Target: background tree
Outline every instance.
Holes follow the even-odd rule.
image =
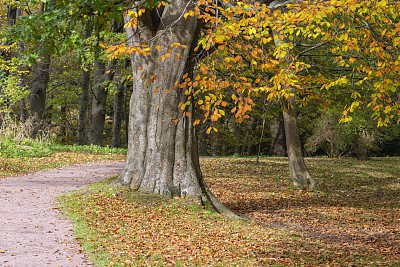
[[[78,124],[78,128],[77,145],[83,145],[87,144],[87,114],[89,106],[89,93],[91,78],[91,65],[87,64],[82,71],[82,88],[80,104]],[[92,21],[90,20],[86,23],[85,28],[84,37],[86,41],[91,36],[93,28]],[[87,42],[83,46],[88,47]]]
[[[205,74],[201,83],[208,97],[203,99],[200,107],[206,110],[206,119],[216,120],[222,116],[219,105],[226,103],[223,89],[236,82],[235,93],[231,96],[236,102],[232,112],[236,113],[237,117],[244,117],[254,104],[253,97],[261,91],[268,92],[267,100],[279,100],[284,110],[286,141],[289,152],[289,162],[292,180],[299,186],[316,185],[304,165],[296,121],[297,105],[303,105],[312,97],[324,97],[323,90],[352,85],[354,91],[350,96],[355,100],[344,110],[342,122],[350,120],[349,113],[362,104],[361,95],[365,93],[365,89],[372,90],[371,99],[365,98],[373,108],[379,126],[389,122],[390,118],[394,118],[397,108],[397,97],[388,91],[396,91],[398,83],[396,74],[398,68],[396,64],[398,40],[395,34],[386,35],[389,29],[394,30],[394,25],[398,25],[398,16],[393,12],[398,3],[355,1],[351,7],[348,2],[295,3],[274,1],[267,5],[239,3],[235,5],[230,3],[220,2],[211,6],[207,19],[210,23],[208,34],[200,42],[202,47],[213,52],[213,56],[220,60],[204,65],[199,70]],[[241,65],[248,67],[228,80],[216,80],[215,70],[222,65],[231,71],[238,70]],[[384,85],[380,82],[368,83],[385,73],[390,77]],[[374,64],[370,67],[373,57],[378,60],[380,66],[392,66],[393,69],[378,70]],[[380,116],[385,100],[392,104],[385,106],[385,120]],[[369,13],[362,7],[369,6],[376,11]],[[371,73],[372,68],[376,68],[376,74]],[[358,40],[359,36],[364,36],[365,40]],[[377,37],[385,35],[384,41]],[[375,48],[366,49],[365,44]],[[383,50],[376,47],[386,46]],[[375,19],[381,22],[378,26]],[[349,79],[349,72],[353,78]]]

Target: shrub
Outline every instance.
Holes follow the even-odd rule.
[[[0,129],[0,156],[8,158],[25,157],[42,157],[51,154],[51,150],[46,147],[46,143],[49,143],[50,141],[49,137],[44,134],[35,139],[31,139],[29,135],[31,124],[30,120],[24,123],[18,123],[12,119],[3,120],[2,126]]]

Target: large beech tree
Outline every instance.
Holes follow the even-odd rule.
[[[218,201],[205,184],[199,165],[192,115],[182,117],[182,111],[179,107],[180,103],[187,100],[183,89],[176,86],[179,82],[192,75],[194,60],[194,49],[197,45],[201,26],[201,22],[195,17],[184,18],[184,14],[194,8],[191,0],[176,0],[170,2],[164,7],[156,9],[152,12],[147,11],[140,18],[136,26],[126,28],[128,43],[128,50],[135,51],[131,57],[133,69],[133,89],[130,106],[128,154],[125,168],[118,180],[118,184],[139,190],[163,194],[169,196],[186,196],[200,199],[203,203],[210,203],[219,212],[231,217],[238,217]],[[131,18],[128,14],[125,19],[129,26]],[[143,49],[137,47],[145,42]],[[139,1],[134,1],[133,6],[137,5]],[[133,10],[129,15],[135,15]]]

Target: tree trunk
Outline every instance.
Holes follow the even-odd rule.
[[[20,121],[21,123],[25,123],[27,119],[27,111],[26,107],[25,98],[22,98],[20,101],[21,114],[20,115]]]
[[[297,120],[297,102],[296,104],[297,93],[293,87],[285,83],[281,83],[282,89],[286,90],[288,96],[283,105],[284,126],[285,130],[286,141],[290,176],[295,187],[305,187],[309,186],[311,188],[319,187],[319,185],[310,174],[305,165],[304,159],[301,146]],[[288,67],[291,59],[291,52],[290,50],[281,58],[282,62],[282,67],[287,75],[286,77],[290,77],[290,75],[295,73]],[[274,39],[276,46],[284,46],[287,42],[284,38],[282,41],[277,30],[272,30]],[[271,5],[276,2],[275,0]]]
[[[125,126],[125,145],[127,148],[128,144],[128,137],[129,119],[129,115],[128,104],[129,106],[128,100],[129,102],[128,95],[128,86],[125,86],[124,102],[124,114],[123,114]]]
[[[284,122],[283,118],[279,118],[281,119],[274,121],[272,125],[271,126],[271,131],[272,137],[270,153],[272,155],[280,156],[282,157],[286,156],[286,150],[285,133]]]
[[[53,93],[49,93],[51,94],[46,95],[46,102],[52,104],[47,105],[47,107],[45,109],[42,120],[43,121],[45,126],[47,125],[51,125],[52,124],[53,106],[53,100],[54,96]]]
[[[182,77],[186,72],[191,78],[194,64],[194,49],[197,45],[201,27],[196,19],[190,16],[185,20],[182,14],[193,8],[189,0],[175,0],[167,4],[163,12],[161,25],[165,27],[172,26],[166,30],[159,28],[154,42],[146,44],[150,47],[149,55],[145,56],[137,53],[131,55],[133,70],[133,91],[130,104],[129,139],[127,160],[125,168],[118,180],[118,184],[138,190],[180,197],[186,196],[200,199],[204,203],[208,202],[219,212],[231,217],[238,217],[221,203],[211,192],[204,183],[200,168],[191,110],[187,110],[191,115],[184,118],[178,104],[187,99],[183,89],[175,87],[175,82],[182,81]],[[146,22],[141,21],[137,29],[126,28],[128,44],[131,48],[135,44],[141,44],[143,40],[150,40],[156,27]],[[167,52],[173,42],[187,46],[177,48]],[[164,61],[160,61],[160,56],[167,53],[171,54]],[[153,82],[147,80],[155,75],[159,77]],[[157,44],[163,47],[160,51],[154,48]],[[125,19],[130,20],[127,15]]]
[[[317,182],[313,179],[306,167],[303,156],[298,127],[297,120],[297,108],[296,104],[295,97],[288,98],[288,104],[286,108],[284,108],[284,115],[283,113],[286,140],[290,175],[291,179],[296,187],[307,187],[314,188],[319,186]]]
[[[17,14],[18,8],[16,6],[8,5],[7,6],[7,26],[11,27],[12,26],[15,24],[17,18]]]
[[[235,154],[240,155],[241,153],[241,130],[242,126],[241,123],[236,123],[234,127],[235,137]]]
[[[106,108],[106,104],[108,92],[107,87],[109,82],[113,81],[115,67],[118,61],[113,60],[108,63],[107,69],[105,68],[105,64],[99,60],[94,62],[94,78],[95,84],[93,92],[92,113],[91,127],[90,128],[89,144],[98,145],[102,145],[103,137],[103,133],[105,122]]]
[[[87,113],[89,102],[89,95],[91,72],[91,67],[87,66],[82,72],[82,90],[81,97],[79,115],[78,122],[77,145],[85,145],[87,137],[86,135],[87,123]],[[89,38],[91,34],[92,30],[91,22],[90,21],[86,23],[85,34],[85,39]]]
[[[19,102],[20,102],[21,113],[20,114],[20,121],[21,123],[25,123],[27,119],[27,110],[26,105],[25,98],[21,98]],[[21,73],[19,74],[20,84],[21,88],[22,88],[26,85],[26,81],[24,73],[22,71],[23,69],[21,64],[19,67],[19,69]],[[20,52],[23,53],[24,51],[24,46],[22,42],[20,45]]]
[[[23,98],[19,100],[20,104],[20,108],[21,110],[20,117],[20,121],[21,123],[25,123],[28,117],[26,105],[26,100],[27,99]],[[24,65],[20,64],[18,67],[20,72],[19,76],[21,88],[25,86],[26,84],[25,74],[23,73],[24,67]],[[19,44],[21,54],[25,51],[25,47],[23,42],[20,42],[20,46]],[[17,13],[17,19],[20,19],[21,17],[21,10],[22,9],[18,8]]]
[[[86,69],[88,70],[83,70],[82,75],[82,89],[80,105],[78,123],[78,139],[77,144],[80,145],[84,145],[88,142],[86,141],[87,137],[86,135],[87,123],[87,113],[89,102],[90,77],[91,69]]]
[[[209,135],[210,148],[211,156],[220,156],[221,152],[220,147],[219,134],[216,132],[212,131]]]
[[[207,156],[209,155],[207,145],[207,140],[208,136],[206,132],[207,129],[205,124],[201,124],[201,126],[198,126],[197,129],[198,131],[199,129],[200,133],[198,133],[199,138],[198,143],[199,143],[198,147],[199,155],[202,156]]]
[[[123,104],[125,89],[125,83],[122,79],[118,84],[117,92],[114,96],[114,102],[113,133],[113,140],[112,147],[121,147],[121,135],[123,108]]]
[[[50,56],[41,56],[38,61],[33,71],[33,79],[31,87],[29,112],[31,120],[32,125],[30,135],[33,139],[36,137],[39,130],[44,111],[45,111],[46,97],[46,92],[50,78],[49,68],[50,66]]]
[[[59,115],[60,130],[58,134],[59,138],[60,136],[63,143],[64,142],[66,141],[67,133],[67,112],[66,104],[65,102],[61,104],[60,117]]]
[[[253,155],[256,153],[256,148],[253,140],[255,139],[254,136],[255,129],[257,125],[254,121],[249,121],[249,123],[248,130],[250,134],[249,135],[247,141],[247,154],[248,156]]]

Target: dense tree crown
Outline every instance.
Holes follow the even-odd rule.
[[[112,57],[118,57],[139,54],[145,57],[157,51],[156,60],[162,63],[172,58],[178,62],[182,60],[181,50],[187,46],[178,42],[152,46],[162,34],[167,34],[179,22],[194,17],[201,23],[200,39],[191,59],[194,66],[193,73],[184,73],[174,81],[172,88],[153,88],[153,93],[180,90],[186,97],[179,104],[179,112],[174,119],[175,125],[184,117],[195,115],[192,123],[210,135],[201,138],[222,140],[239,153],[238,144],[245,139],[251,152],[256,143],[269,144],[269,129],[265,138],[261,138],[261,121],[268,117],[266,127],[272,126],[271,120],[279,119],[278,113],[289,110],[295,104],[301,115],[313,119],[329,110],[334,116],[327,115],[334,125],[338,120],[346,125],[360,123],[360,113],[364,113],[368,125],[386,126],[399,121],[399,82],[400,42],[399,1],[213,1],[209,0],[187,1],[173,23],[166,25],[162,18],[169,1],[112,1],[22,0],[4,1],[0,2],[1,34],[1,115],[21,112],[21,120],[26,117],[25,108],[34,114],[35,106],[47,105],[37,110],[44,119],[55,120],[57,125],[67,125],[71,134],[79,128],[80,144],[87,143],[86,129],[95,130],[92,126],[85,128],[95,115],[84,113],[92,109],[93,96],[99,94],[91,87],[97,84],[112,94],[116,93],[122,77],[125,85],[130,84],[135,77],[126,75],[131,71],[123,67],[125,60],[119,60],[117,68],[105,74],[116,74],[116,78],[103,83],[93,80],[93,64],[97,59],[107,66],[108,60],[104,51]],[[341,130],[332,128],[324,134],[309,140],[311,134],[318,135],[321,130],[306,129],[311,132],[301,138],[308,139],[310,151],[316,151],[316,144],[328,140],[338,140],[331,143],[330,154],[338,155],[347,150],[350,139],[346,141],[338,135]],[[138,29],[141,21],[152,29],[152,37],[141,39],[131,45],[120,32],[125,28]],[[42,80],[41,89],[47,92],[38,103],[27,101],[38,81],[33,76],[36,67],[42,71],[49,67],[50,77]],[[149,71],[140,65],[135,65],[146,82],[155,84],[157,80],[167,79],[167,73],[147,75]],[[112,104],[107,92],[100,108],[101,118],[113,117]],[[69,103],[78,102],[81,94],[85,95],[81,100],[89,106],[80,105],[79,127],[77,117],[71,115],[79,108]],[[371,137],[377,130],[363,125],[361,130]],[[127,126],[127,97],[120,94],[124,99],[124,121]],[[112,129],[105,127],[96,127],[98,136]],[[86,76],[83,88],[79,78],[84,71]],[[336,131],[336,135],[328,138],[326,133]],[[89,21],[89,34],[86,38],[85,29]],[[67,73],[65,65],[74,65]],[[50,113],[60,114],[60,121]],[[94,143],[102,143],[100,136]],[[70,77],[67,83],[62,77]],[[368,121],[369,115],[374,121]]]
[[[309,1],[289,1],[282,3],[263,4],[228,1],[196,1],[196,8],[182,15],[186,18],[190,16],[196,16],[205,22],[207,29],[203,34],[198,47],[198,61],[208,53],[213,53],[198,66],[199,73],[193,81],[185,77],[183,83],[176,86],[183,88],[189,86],[185,93],[190,96],[187,102],[181,104],[182,111],[193,102],[205,111],[205,118],[215,121],[226,113],[224,107],[233,104],[232,110],[238,121],[248,117],[246,113],[254,104],[254,99],[261,94],[266,94],[269,101],[283,101],[293,94],[288,88],[294,88],[301,97],[301,105],[317,101],[328,103],[343,92],[347,97],[347,104],[342,115],[341,122],[351,121],[351,113],[356,108],[363,105],[370,107],[379,127],[392,122],[398,122],[399,117],[398,98],[400,54],[399,50],[400,40],[399,3],[383,1],[334,1],[317,2]],[[122,52],[147,54],[147,45],[138,44],[133,48],[124,48],[123,45],[109,48],[116,55]],[[145,13],[145,8],[138,11],[129,11],[133,19],[125,25],[134,28],[138,17]],[[166,53],[159,56],[161,61],[171,54]],[[161,77],[151,77],[151,82]],[[170,48],[179,47],[178,43]],[[159,6],[166,3],[160,1]]]

